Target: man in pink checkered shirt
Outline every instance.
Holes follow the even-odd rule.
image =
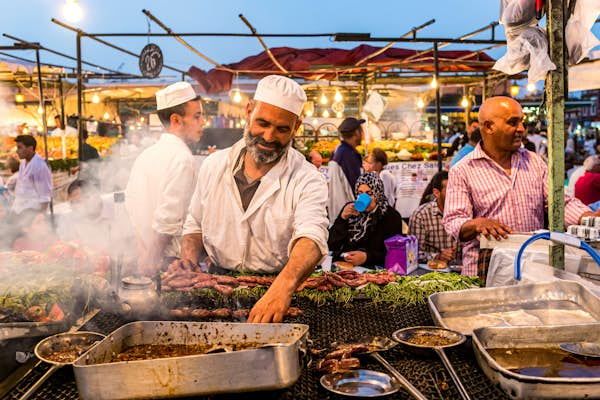
[[[477,275],[477,264],[479,253],[479,242],[477,238],[479,234],[500,240],[512,232],[529,232],[544,228],[544,211],[547,207],[548,195],[548,185],[547,166],[539,156],[521,147],[521,142],[524,131],[522,109],[518,102],[509,97],[494,97],[485,101],[479,109],[479,119],[482,141],[474,150],[450,170],[443,221],[446,231],[452,236],[463,242],[467,242],[463,250],[463,275]],[[566,196],[565,211],[565,225],[578,224],[582,216],[591,215],[591,210],[577,199]]]

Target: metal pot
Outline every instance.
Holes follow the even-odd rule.
[[[123,313],[130,317],[136,317],[140,318],[149,316],[157,312],[159,301],[159,297],[157,292],[153,286],[153,282],[149,277],[133,276],[129,276],[122,279],[118,295]]]

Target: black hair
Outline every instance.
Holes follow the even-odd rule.
[[[441,171],[437,173],[436,173],[432,179],[431,181],[433,189],[441,190],[442,189],[442,185],[444,180],[448,180],[448,172],[446,171]]]
[[[433,189],[441,190],[443,181],[448,179],[448,171],[441,171],[435,174],[427,186],[424,191],[420,200],[419,205],[426,203],[432,200]]]
[[[471,132],[471,136],[468,140],[475,143],[479,143],[480,142],[482,138],[480,128],[478,127]]]
[[[374,161],[379,162],[384,166],[388,164],[388,159],[387,155],[385,151],[379,148],[374,148],[371,153],[372,153],[374,160]]]
[[[32,147],[35,152],[37,143],[34,137],[30,135],[20,135],[15,138],[15,142],[17,143],[21,143],[27,147]]]
[[[350,139],[357,135],[360,135],[360,131],[358,130],[361,128],[357,128],[357,129],[349,131],[340,131],[340,133],[343,139]]]
[[[13,173],[17,172],[19,170],[20,164],[19,160],[15,159],[14,157],[10,157],[7,161],[7,166],[9,170]]]
[[[184,103],[168,108],[160,110],[157,110],[157,114],[161,122],[165,128],[170,128],[170,118],[172,114],[177,114],[184,117],[187,104],[190,101],[195,101],[200,100],[200,96],[197,97]]]
[[[67,194],[69,195],[73,193],[77,188],[83,189],[88,185],[87,181],[78,179],[70,183],[67,189]]]

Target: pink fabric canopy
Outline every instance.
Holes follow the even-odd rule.
[[[419,50],[410,50],[393,47],[357,66],[358,62],[382,48],[366,45],[362,45],[349,50],[330,48],[299,49],[287,47],[272,48],[271,51],[277,61],[294,77],[299,77],[309,80],[331,80],[336,79],[335,67],[338,71],[337,75],[345,73],[358,73],[378,70],[383,71],[393,68],[406,68],[418,71],[426,71],[433,72],[433,52],[431,51],[406,61],[406,59],[420,52]],[[193,66],[188,71],[189,75],[199,83],[204,93],[211,94],[228,92],[231,88],[235,71],[248,77],[260,78],[269,74],[282,74],[281,70],[276,66],[264,51],[256,55],[248,57],[237,63],[224,65],[225,69],[216,68],[207,72]],[[465,50],[442,51],[438,52],[440,72],[483,71],[490,70],[495,60],[483,52],[477,53]]]

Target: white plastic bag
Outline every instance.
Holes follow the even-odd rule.
[[[511,40],[507,39],[507,53],[497,61],[493,68],[509,75],[514,75],[526,70],[528,70],[528,82],[533,83],[544,79],[548,71],[557,69],[549,58],[548,51],[548,44],[544,28],[534,27],[525,27],[520,34]],[[507,38],[509,37],[507,32]]]
[[[514,40],[525,28],[537,25],[535,6],[535,0],[501,0],[500,21],[505,27],[506,36],[508,40]]]
[[[600,0],[577,0],[573,14],[570,16],[565,29],[566,41],[569,57],[569,64],[573,65],[578,63],[588,56],[589,52],[595,47],[600,45],[600,42],[591,31],[593,25],[600,14]]]

